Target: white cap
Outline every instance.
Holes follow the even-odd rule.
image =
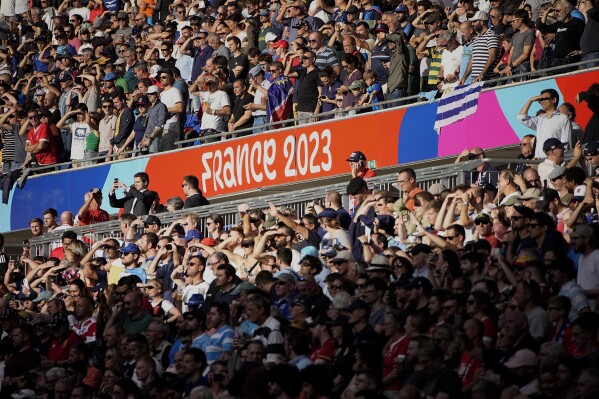
[[[155,85],[153,85],[149,87],[146,93],[146,94],[159,93],[160,93],[160,89]]]
[[[268,32],[265,36],[265,42],[267,43],[271,41],[275,41],[277,39],[277,35],[271,32]]]

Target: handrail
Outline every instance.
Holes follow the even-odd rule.
[[[417,95],[388,100],[373,104],[367,104],[363,106],[349,109],[338,109],[324,113],[321,113],[314,116],[316,118],[326,117],[348,112],[367,109],[377,106],[383,106],[387,108],[373,112],[384,112],[390,108],[401,107],[408,108],[417,105],[422,98]],[[597,60],[587,60],[575,63],[562,65],[506,77],[502,77],[490,80],[484,82],[483,92],[493,90],[498,87],[494,84],[517,78],[523,78],[531,76],[536,78],[535,80],[547,79],[556,75],[540,76],[536,75],[568,69],[597,62]],[[230,132],[222,132],[213,136],[223,138],[230,135],[249,132],[266,127],[284,125],[288,125],[306,120],[306,118],[293,118],[282,121],[274,122],[270,122],[260,126],[241,129]],[[34,170],[37,174],[46,171],[60,171],[63,167],[67,169],[76,163],[82,163],[103,160],[110,156],[105,155],[87,159],[60,163],[46,166],[38,166]],[[186,144],[192,144],[201,138],[199,138],[176,141],[177,149],[171,151],[176,151],[182,148]],[[580,70],[578,69],[566,73],[575,73],[583,71],[599,70],[599,66]],[[121,153],[124,155],[129,155],[140,152],[138,150],[132,150]],[[130,159],[129,157],[121,160],[115,159],[104,163],[109,164]],[[514,82],[509,85],[525,84],[527,81],[521,82]],[[76,168],[91,167],[99,164],[93,164],[91,165],[84,165]],[[157,153],[149,154],[139,155],[137,157],[150,156]],[[257,133],[259,134],[271,132],[273,130]],[[314,124],[319,122],[306,123],[306,125]]]
[[[201,217],[200,230],[205,231],[205,217],[212,213],[217,213],[224,217],[226,225],[239,223],[237,208],[241,203],[249,204],[251,209],[263,209],[269,201],[279,205],[290,206],[300,211],[304,209],[307,202],[322,197],[329,191],[333,190],[338,191],[342,196],[343,202],[346,207],[349,201],[346,190],[347,181],[324,186],[302,189],[292,192],[285,192],[221,202],[216,204],[196,208],[184,209],[175,212],[157,214],[163,226],[168,225],[188,213],[195,213]],[[420,187],[425,189],[434,183],[441,182],[448,187],[464,183],[465,173],[470,173],[479,165],[485,161],[497,165],[520,163],[536,163],[541,162],[522,159],[500,158],[486,158],[481,160],[474,160],[457,163],[451,163],[416,169],[416,179]],[[88,241],[93,242],[106,235],[110,235],[117,238],[121,236],[118,219],[107,222],[71,228],[80,236],[86,237]],[[39,254],[48,255],[51,245],[60,243],[63,231],[53,233],[49,233],[37,238],[32,238],[30,242],[33,254]],[[395,172],[367,179],[370,186],[379,189],[389,190],[397,180]]]

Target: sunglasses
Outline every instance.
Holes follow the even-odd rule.
[[[343,288],[343,285],[329,285],[329,289],[336,289],[338,290]]]
[[[513,221],[516,221],[522,219],[526,218],[523,216],[512,216],[510,219]]]
[[[279,286],[282,286],[287,284],[287,282],[283,281],[277,281],[275,284]]]
[[[484,220],[477,220],[473,223],[478,226],[479,225],[483,224],[485,225],[490,223],[490,221]]]

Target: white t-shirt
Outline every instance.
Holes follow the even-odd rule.
[[[77,14],[84,18],[82,19],[85,21],[89,21],[90,9],[85,7],[80,7],[82,8],[72,8],[68,11],[69,17],[71,17],[75,14]]]
[[[202,282],[196,285],[190,284],[186,285],[183,290],[182,301],[182,314],[188,311],[187,303],[193,294],[201,294],[206,299],[206,294],[209,288],[209,284],[205,281]]]
[[[207,102],[212,110],[219,110],[227,106],[230,106],[229,97],[224,91],[218,90],[213,93],[205,91],[200,92],[200,98],[203,103]],[[224,122],[222,116],[208,114],[205,111],[202,116],[201,125],[201,129],[214,129],[218,131],[224,131]]]
[[[15,0],[3,0],[1,1],[0,2],[0,11],[5,17],[6,18],[10,17],[15,16],[15,9],[16,3],[15,5]]]
[[[71,160],[80,160],[84,158],[84,152],[86,144],[86,138],[90,131],[90,127],[87,123],[83,122],[77,122],[70,124],[72,140],[71,141]]]
[[[459,77],[458,70],[460,66],[463,52],[463,46],[460,45],[452,51],[444,50],[441,57],[441,64],[443,67],[443,72],[445,76],[449,75],[453,75]],[[453,81],[444,84],[442,88],[446,89],[457,85],[458,82],[455,78]]]
[[[262,100],[265,96],[260,90],[256,90],[254,97],[254,104],[261,104]],[[266,79],[259,85],[263,88],[268,91],[272,83]],[[252,115],[255,117],[262,116],[266,116],[266,111],[264,110],[257,110],[252,112]]]
[[[341,229],[336,231],[332,236],[331,233],[332,232],[328,232],[324,235],[323,239],[330,239],[332,238],[337,239],[338,243],[342,246],[348,249],[352,247],[350,238],[348,232],[344,230]]]
[[[178,103],[182,103],[183,99],[180,90],[174,87],[169,88],[171,89],[166,90],[160,94],[160,100],[165,104],[168,109],[174,106]],[[178,130],[178,114],[175,113],[167,120],[164,126],[164,129],[169,130]]]

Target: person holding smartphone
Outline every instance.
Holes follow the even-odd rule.
[[[367,163],[367,159],[363,152],[359,151],[354,151],[349,157],[346,161],[349,162],[352,174],[352,177],[370,178],[376,176],[376,172],[373,170],[368,168]]]

